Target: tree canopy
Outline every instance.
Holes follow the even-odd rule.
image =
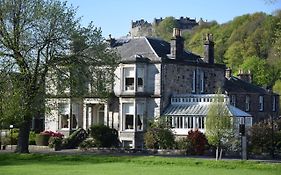
[[[66,3],[58,0],[12,0],[0,0],[0,67],[1,75],[9,75],[6,76],[10,83],[2,84],[6,88],[12,89],[11,93],[0,91],[8,97],[13,97],[10,104],[14,106],[20,106],[20,118],[18,125],[20,129],[19,134],[19,139],[17,147],[17,152],[28,152],[28,139],[32,117],[36,116],[38,109],[42,104],[37,101],[44,98],[45,86],[47,73],[52,71],[51,77],[58,77],[53,74],[60,73],[70,75],[68,86],[77,87],[79,78],[73,76],[78,74],[88,78],[89,73],[94,76],[94,67],[111,63],[112,66],[108,66],[104,69],[100,70],[100,75],[112,75],[117,56],[113,51],[108,49],[101,35],[101,30],[97,29],[91,24],[87,27],[80,27],[79,20],[75,18],[76,12],[74,8]],[[8,105],[3,99],[1,107]],[[110,82],[113,78],[111,77],[103,77]],[[6,110],[1,110],[2,115]]]
[[[222,94],[218,91],[214,102],[212,102],[206,117],[206,136],[208,140],[208,143],[218,148],[217,149],[216,159],[218,159],[218,153],[223,147],[227,143],[225,143],[230,134],[232,130],[231,117],[230,119],[229,113],[224,102],[224,98]]]

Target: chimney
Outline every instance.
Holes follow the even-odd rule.
[[[253,78],[250,70],[247,71],[249,72],[244,72],[243,70],[239,70],[238,74],[238,78],[249,83],[252,83],[252,80]]]
[[[214,64],[214,45],[213,38],[212,34],[207,34],[204,40],[204,60],[205,62],[210,64]]]
[[[229,68],[228,67],[225,71],[225,76],[228,80],[229,79],[232,77],[232,70]]]
[[[173,38],[171,39],[170,48],[171,57],[174,59],[178,59],[182,57],[184,50],[184,40],[181,35],[181,30],[177,28],[173,28]]]

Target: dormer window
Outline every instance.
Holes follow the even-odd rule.
[[[127,91],[134,91],[134,83],[135,81],[134,76],[135,78],[134,68],[132,67],[125,67],[124,70],[124,90]]]

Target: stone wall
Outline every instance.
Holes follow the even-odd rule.
[[[202,93],[200,91],[200,87],[199,83],[196,83],[196,89],[195,94],[211,94],[215,93],[219,87],[222,88],[225,80],[224,75],[224,69],[214,66],[199,66],[184,64],[163,64],[162,67],[161,79],[162,81],[161,88],[162,86],[161,92],[162,90],[161,96],[162,100],[161,107],[161,113],[169,104],[171,95],[176,94],[193,94],[192,90],[193,72],[195,71],[200,72],[200,71],[204,72],[204,92]],[[199,81],[199,79],[197,76],[196,80]]]

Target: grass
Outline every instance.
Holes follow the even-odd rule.
[[[235,160],[220,161],[185,158],[167,158],[151,156],[123,156],[119,157],[115,156],[87,155],[58,155],[36,154],[0,154],[0,175],[61,175],[78,174],[88,175],[92,174],[99,175],[145,175],[175,175],[173,174],[182,175],[194,174],[199,175],[213,175],[211,174],[220,175],[266,175],[279,175],[281,171],[281,164],[265,163],[250,161],[241,161]]]

